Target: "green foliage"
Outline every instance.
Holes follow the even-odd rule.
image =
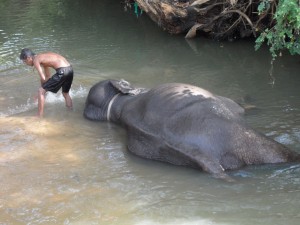
[[[273,19],[275,19],[276,23],[273,27],[265,29],[256,40],[255,50],[259,49],[264,42],[266,42],[272,55],[273,59],[275,59],[279,51],[286,49],[293,55],[298,54],[300,55],[300,35],[299,37],[300,29],[300,0],[279,0],[279,3],[277,7],[276,12]],[[261,15],[267,11],[270,4],[272,0],[264,0],[259,3],[258,10],[259,14]]]
[[[261,1],[258,7],[258,9],[259,15],[260,15],[265,12],[265,11],[269,9],[270,5],[270,4],[269,0],[265,0]]]

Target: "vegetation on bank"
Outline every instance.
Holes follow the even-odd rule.
[[[266,0],[262,0],[258,8],[259,15],[263,15],[270,12],[271,4],[276,4],[276,12],[272,15],[274,22],[271,26],[266,28],[259,36],[256,40],[256,50],[266,41],[269,46],[269,48],[272,55],[273,59],[275,59],[280,51],[286,49],[293,55],[296,54],[300,54],[300,0],[279,0],[279,4],[277,6],[276,1]]]
[[[217,40],[231,40],[249,37],[254,37],[256,41],[255,49],[259,49],[265,42],[269,47],[273,60],[280,54],[282,50],[288,50],[292,55],[296,54],[300,54],[300,0],[124,0],[127,5],[131,3],[139,6],[140,9],[147,13],[147,15],[163,29],[172,34],[186,33],[186,38],[191,38],[199,35],[205,35]]]

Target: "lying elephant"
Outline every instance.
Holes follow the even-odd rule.
[[[85,117],[92,120],[111,121],[120,124],[125,127],[128,133],[128,148],[130,152],[142,157],[171,163],[177,165],[188,166],[201,169],[210,173],[217,177],[230,180],[230,177],[223,171],[240,168],[246,165],[291,162],[300,161],[300,155],[277,142],[255,131],[246,125],[243,119],[244,109],[230,99],[212,94],[208,91],[192,85],[177,83],[163,84],[149,90],[133,88],[126,80],[105,80],[96,84],[91,88],[87,97],[84,112]]]

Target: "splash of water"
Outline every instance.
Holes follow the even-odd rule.
[[[29,111],[37,107],[37,103],[34,99],[30,98],[28,98],[25,104],[17,105],[13,107],[9,107],[0,112],[0,117],[5,117],[10,116]],[[56,104],[64,101],[63,95],[60,93],[55,94],[50,92],[46,94],[46,103],[51,104]],[[81,86],[80,86],[76,89],[71,89],[69,94],[73,99],[78,98],[82,98],[86,96],[88,91],[87,89]]]
[[[24,104],[18,105],[12,108],[10,107],[7,108],[6,111],[4,111],[0,112],[0,117],[4,117],[13,115],[23,112],[28,111],[34,108],[35,106],[35,105],[30,98],[28,98],[26,104]]]

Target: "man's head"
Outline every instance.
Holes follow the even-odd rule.
[[[20,59],[25,63],[28,65],[32,66],[33,64],[33,59],[35,55],[36,54],[29,49],[25,48],[21,50]]]

